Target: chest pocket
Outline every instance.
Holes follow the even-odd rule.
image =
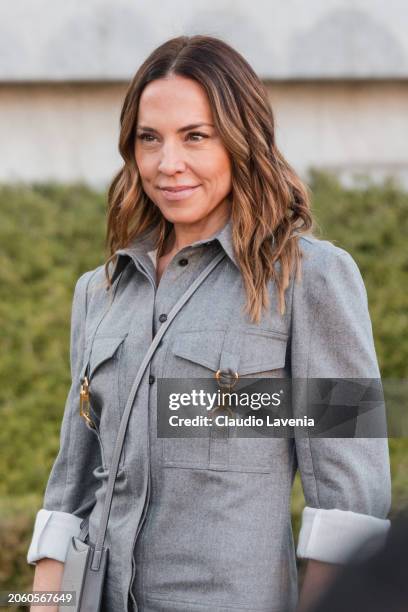
[[[164,466],[170,467],[269,473],[277,469],[276,450],[279,440],[271,437],[234,437],[233,428],[227,427],[217,428],[205,427],[206,434],[199,437],[183,438],[162,438],[162,461]],[[224,343],[224,330],[207,330],[179,332],[167,352],[163,372],[163,378],[213,378],[222,363],[228,363],[228,347]],[[281,332],[248,327],[242,331],[237,369],[240,378],[253,378],[288,377],[285,368],[288,335]],[[222,430],[221,436],[218,430]]]
[[[85,349],[86,358],[81,373],[81,377],[87,375],[89,383],[89,409],[91,418],[96,426],[93,430],[98,438],[101,452],[102,466],[106,469],[110,464],[119,427],[123,406],[120,405],[122,400],[119,387],[120,371],[123,366],[123,344],[127,334],[121,335],[113,335],[97,334],[92,341],[88,342]],[[125,459],[123,449],[119,467],[123,466]]]

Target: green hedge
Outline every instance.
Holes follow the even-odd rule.
[[[44,487],[59,445],[59,429],[69,383],[69,324],[73,287],[80,274],[102,263],[107,255],[104,248],[106,196],[83,185],[67,186],[41,184],[33,186],[5,185],[0,187],[0,323],[3,350],[0,355],[0,400],[2,424],[0,431],[0,497],[0,580],[4,588],[31,588],[32,570],[25,560],[35,514],[41,503]],[[383,377],[407,378],[408,349],[407,322],[408,315],[407,276],[408,195],[389,182],[381,186],[365,185],[358,189],[343,189],[333,177],[315,172],[311,175],[310,186],[313,193],[314,212],[324,238],[328,238],[351,253],[361,269],[367,288],[377,351]],[[394,492],[393,513],[408,503],[408,440],[390,440]],[[299,515],[304,502],[298,479],[295,484],[292,508],[296,534],[299,524]]]
[[[359,186],[348,189],[342,187],[336,177],[327,173],[312,171],[310,177],[309,186],[312,193],[313,212],[316,223],[316,236],[331,240],[336,245],[347,250],[355,259],[360,269],[366,286],[377,354],[383,379],[408,378],[408,206],[408,193],[400,188],[391,179],[377,186],[363,177]],[[400,509],[408,507],[408,438],[389,439],[393,493],[392,518]],[[305,504],[297,474],[292,499],[292,510],[295,534],[299,527],[300,512]]]

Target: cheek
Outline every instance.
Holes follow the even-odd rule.
[[[217,170],[214,174],[217,180],[217,186],[220,190],[228,192],[232,186],[232,171],[230,162],[228,157],[225,157],[225,155],[221,155],[217,165]]]
[[[227,189],[231,187],[232,171],[231,164],[228,155],[223,151],[217,151],[209,155],[206,160],[202,160],[201,167],[197,168],[198,173],[202,176],[205,181],[215,189]]]
[[[153,157],[143,154],[143,152],[138,152],[136,148],[135,160],[142,180],[148,180],[152,178],[154,174],[155,170],[155,165]]]

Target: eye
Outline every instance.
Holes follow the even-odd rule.
[[[188,138],[191,137],[192,137],[191,139],[196,142],[200,142],[203,138],[208,138],[208,135],[200,132],[189,132],[187,136]]]
[[[141,133],[136,137],[142,141],[147,142],[154,142],[155,136],[149,133]]]
[[[194,142],[200,142],[204,139],[210,137],[206,134],[201,132],[189,132],[185,138]],[[150,133],[145,132],[137,135],[137,138],[143,142],[150,143],[154,143],[157,139],[157,137]]]

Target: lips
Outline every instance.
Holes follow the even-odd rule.
[[[173,201],[176,200],[180,200],[185,199],[189,197],[193,194],[199,189],[200,185],[194,186],[182,186],[176,187],[160,188],[161,192],[165,199]]]
[[[199,185],[183,185],[185,186],[172,187],[168,186],[162,187],[160,187],[161,190],[175,192],[181,191],[189,189],[192,189],[198,186]]]

